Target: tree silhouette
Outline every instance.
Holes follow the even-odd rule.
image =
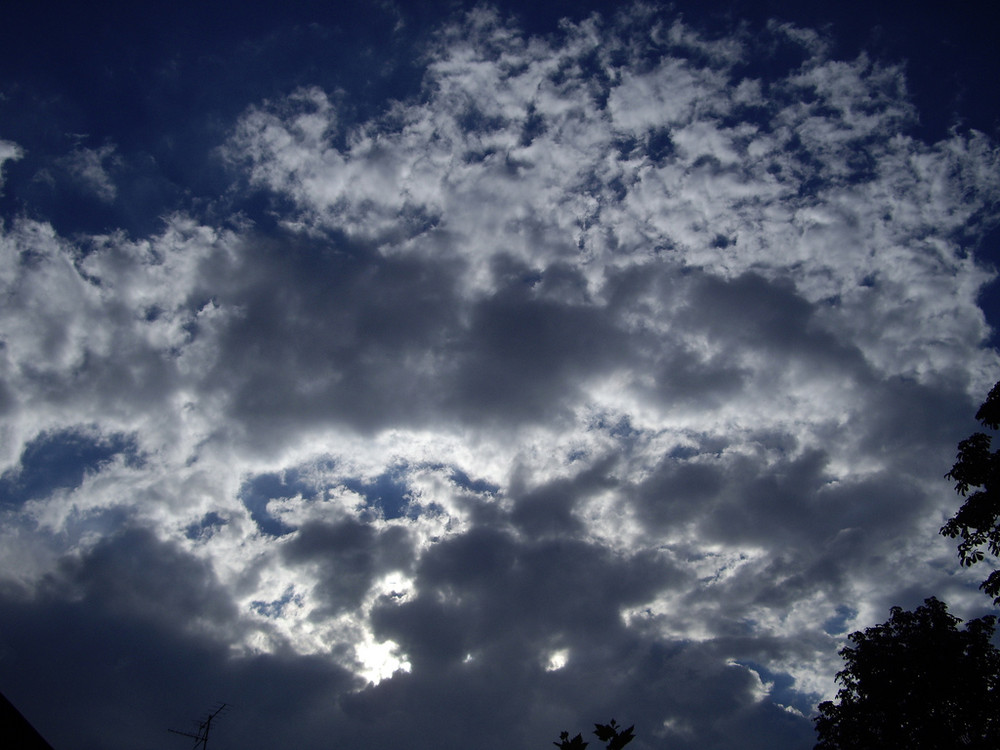
[[[991,643],[996,618],[989,616],[969,621],[962,631],[956,627],[960,620],[948,613],[946,605],[932,597],[912,613],[893,606],[889,621],[848,637],[854,645],[839,652],[847,665],[835,678],[842,686],[835,701],[821,702],[818,715],[814,720],[819,739],[815,750],[858,750],[900,748],[911,750],[958,748],[974,750],[996,750],[1000,745],[1000,652]]]
[[[991,436],[978,432],[959,443],[957,461],[946,477],[955,480],[956,493],[966,498],[960,510],[941,528],[940,533],[951,538],[961,537],[958,552],[961,563],[969,567],[984,560],[984,546],[992,556],[1000,556],[1000,451],[991,451]],[[976,420],[991,430],[997,430],[1000,425],[1000,381],[993,387],[976,414]],[[994,604],[1000,605],[1000,570],[994,570],[979,587],[987,594],[993,597]],[[976,489],[969,495],[970,487]]]
[[[607,742],[606,750],[622,750],[634,737],[633,733],[634,725],[622,730],[613,717],[608,725],[595,724],[594,734],[603,742]],[[582,735],[578,734],[570,740],[567,730],[560,733],[560,741],[552,743],[562,750],[584,750],[589,743],[583,740]]]

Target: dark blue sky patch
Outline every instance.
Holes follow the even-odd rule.
[[[134,436],[119,434],[104,436],[85,428],[43,433],[27,444],[21,455],[18,467],[5,471],[0,477],[0,506],[18,506],[30,500],[46,497],[56,490],[76,488],[82,484],[87,473],[98,471],[117,456],[123,455],[126,465],[139,468],[143,462]]]
[[[188,539],[195,540],[208,538],[218,531],[221,527],[226,525],[228,521],[213,511],[208,513],[198,522],[190,524],[185,528],[185,534]]]
[[[736,660],[736,664],[753,670],[759,674],[763,683],[773,683],[770,692],[771,700],[778,704],[794,708],[806,716],[812,715],[817,696],[802,693],[794,689],[794,678],[788,674],[772,671],[751,660]]]
[[[377,508],[387,520],[404,517],[411,510],[409,488],[405,480],[405,466],[390,469],[369,482],[349,478],[342,481],[342,485],[364,497],[369,507]]]
[[[506,124],[502,118],[498,116],[489,116],[473,105],[470,105],[461,116],[457,120],[459,126],[465,131],[475,133],[487,133],[502,129]]]
[[[676,152],[676,148],[671,136],[671,132],[669,128],[658,128],[650,130],[647,134],[646,141],[647,156],[654,164],[661,165],[674,156]]]
[[[273,472],[257,475],[245,481],[239,490],[238,497],[250,513],[252,519],[263,533],[273,536],[281,536],[291,533],[294,529],[270,514],[266,506],[270,500],[293,497],[297,495],[309,496],[316,492],[316,487],[300,479],[299,472],[295,469],[287,469],[281,472]]]
[[[675,459],[680,461],[689,459],[698,455],[702,452],[696,447],[687,445],[677,445],[667,454],[669,458]]]
[[[719,249],[724,249],[735,243],[736,241],[722,234],[716,234],[711,242],[711,247]]]
[[[612,140],[612,144],[620,158],[626,159],[633,157],[640,145],[639,141],[636,137],[629,135],[616,135]]]
[[[471,479],[467,473],[456,467],[452,467],[450,477],[451,480],[459,487],[476,493],[494,495],[500,491],[500,486],[483,479]]]
[[[835,615],[823,623],[823,630],[830,635],[840,635],[846,633],[848,624],[857,614],[856,610],[845,605],[837,606]]]
[[[599,111],[606,109],[611,90],[612,82],[606,71],[598,51],[593,49],[576,59],[575,63],[582,77],[587,79],[593,102]]]
[[[873,138],[856,141],[849,150],[845,160],[846,167],[851,171],[847,179],[848,184],[861,184],[873,181],[878,178],[878,167],[877,160],[871,150],[871,142]]]
[[[467,151],[462,155],[462,159],[465,164],[475,164],[484,162],[490,157],[497,153],[495,148],[487,147],[488,148]]]
[[[622,416],[616,419],[609,418],[609,416],[602,415],[593,422],[591,429],[606,432],[612,437],[626,444],[633,444],[640,436],[642,432],[634,427],[628,415]]]
[[[762,103],[749,104],[735,104],[731,110],[718,118],[719,122],[723,127],[736,128],[748,124],[755,126],[760,133],[771,133],[776,126],[772,119],[774,108],[773,104],[769,107]],[[740,140],[745,148],[752,139],[748,137]]]
[[[628,193],[628,189],[621,177],[617,176],[608,182],[607,186],[614,198],[618,201],[624,200]]]
[[[525,147],[530,145],[535,138],[545,133],[547,129],[544,118],[536,109],[534,103],[530,103],[528,107],[525,120],[522,129],[520,145]]]
[[[302,600],[302,595],[294,593],[294,588],[290,586],[286,590],[281,598],[268,602],[260,600],[255,600],[251,602],[251,609],[259,614],[268,618],[273,619],[281,617],[286,606],[291,603],[301,604]]]
[[[387,100],[418,96],[424,69],[414,48],[431,18],[413,18],[398,28],[392,7],[334,1],[313,7],[305,15],[282,3],[226,10],[228,4],[168,3],[155,0],[135,7],[116,4],[87,7],[62,2],[53,7],[22,4],[0,29],[0,107],[1,137],[22,145],[26,157],[9,172],[0,201],[2,214],[41,213],[64,234],[120,227],[137,234],[152,231],[165,212],[218,201],[230,181],[215,148],[227,138],[229,125],[250,105],[284,96],[298,85],[350,92],[350,105],[338,109],[338,121],[349,127],[383,111]],[[57,159],[73,151],[76,139],[92,139],[93,133],[117,146],[120,163],[117,199],[111,205],[53,189],[45,177]]]
[[[730,81],[733,86],[738,85],[743,79],[760,80],[769,94],[774,94],[769,89],[769,84],[786,78],[808,60],[809,52],[804,45],[784,34],[778,33],[766,33],[752,36],[751,40],[757,54],[748,55],[734,66],[730,74]]]

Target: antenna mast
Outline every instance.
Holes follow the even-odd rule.
[[[193,750],[207,750],[207,744],[212,721],[226,709],[232,706],[226,703],[221,703],[218,707],[207,716],[204,720],[197,722],[197,733],[190,733],[172,729],[166,731],[195,739]]]

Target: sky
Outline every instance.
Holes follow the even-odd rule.
[[[13,0],[0,33],[0,690],[58,750],[167,750],[191,745],[179,735],[224,701],[212,748],[538,748],[612,718],[637,728],[633,749],[811,748],[816,703],[832,696],[846,636],[935,595],[965,620],[991,611],[980,569],[964,570],[938,529],[961,504],[945,475],[999,369],[1000,115],[994,10],[976,14],[955,5],[783,2],[686,3],[524,2],[44,3]]]

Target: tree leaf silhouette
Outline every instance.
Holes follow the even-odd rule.
[[[1000,653],[991,642],[996,620],[992,615],[968,622],[964,630],[958,630],[959,619],[948,613],[946,605],[932,597],[912,612],[893,607],[887,622],[848,636],[852,644],[840,652],[847,666],[835,677],[842,686],[835,701],[822,702],[814,721],[819,740],[815,750],[857,750],[865,748],[904,748],[915,750],[961,747],[983,750],[1000,747]]]
[[[990,435],[978,432],[959,442],[956,462],[945,476],[955,481],[955,491],[966,499],[958,512],[941,527],[940,532],[944,536],[961,539],[958,545],[959,561],[965,567],[976,565],[985,559],[984,547],[991,555],[1000,556],[1000,451],[991,451],[992,439]],[[987,428],[996,430],[1000,424],[1000,381],[993,387],[976,414],[976,419]],[[1000,571],[995,570],[982,583],[980,588],[994,599],[994,604],[1000,605]]]

